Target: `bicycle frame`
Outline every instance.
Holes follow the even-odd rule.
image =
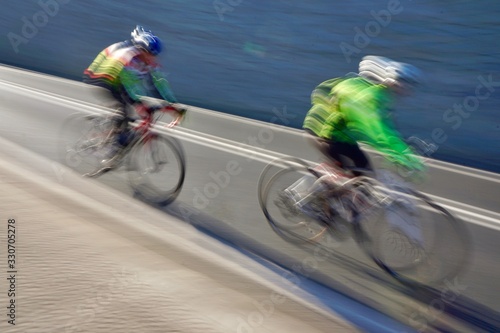
[[[177,111],[173,106],[169,105],[159,108],[150,108],[147,112],[148,116],[142,119],[140,123],[136,127],[132,126],[132,131],[140,134],[140,137],[145,136],[147,140],[152,134],[150,130],[153,126],[159,119],[163,113],[169,113],[167,112]],[[172,123],[176,122],[177,118],[172,122]]]
[[[330,201],[330,207],[337,210],[339,204],[343,205],[342,200],[347,198],[350,204],[349,210],[361,215],[367,215],[374,209],[391,205],[394,201],[402,201],[403,196],[411,193],[402,186],[398,186],[398,190],[390,188],[374,178],[365,176],[351,177],[338,168],[327,164],[321,164],[309,170],[325,183],[328,189],[319,195]]]
[[[150,130],[162,115],[160,114],[178,110],[169,104],[169,105],[158,107],[151,107],[146,110],[147,116],[141,119],[140,123],[134,126],[127,118],[127,126],[131,126],[130,130],[133,137],[131,142],[130,142],[120,151],[113,157],[114,161],[111,166],[105,166],[91,173],[87,173],[86,176],[91,177],[95,177],[115,168],[120,162],[132,149],[136,145],[140,142],[147,143],[157,135]],[[113,132],[111,130],[106,139],[107,141],[112,139]],[[168,125],[176,124],[181,116],[180,116]],[[155,115],[158,110],[159,112]]]
[[[148,142],[156,135],[151,130],[155,123],[159,120],[163,113],[169,113],[167,112],[177,111],[172,105],[168,105],[160,108],[150,108],[147,113],[147,117],[142,118],[139,124],[135,125],[135,126],[130,123],[130,121],[128,125],[132,125],[131,130],[133,136],[133,140],[127,145],[123,152],[123,156],[136,144],[141,141]],[[177,121],[178,119],[177,117],[171,124]]]

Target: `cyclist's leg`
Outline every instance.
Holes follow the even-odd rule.
[[[292,197],[295,205],[306,214],[310,215],[310,213],[318,214],[319,212],[311,207],[310,204],[320,193],[326,190],[325,183],[311,174],[306,174],[285,190],[285,193]],[[312,131],[305,129],[304,134],[305,140],[311,145],[318,150],[330,160],[330,158],[327,154],[328,148],[328,144],[322,139],[315,135]]]
[[[304,136],[310,145],[311,145],[321,152],[326,158],[329,162],[341,167],[342,165],[340,155],[336,151],[332,149],[333,142],[317,136],[311,131],[305,130]],[[319,193],[323,191],[328,190],[322,178],[316,179],[312,184],[309,184],[308,193],[308,199],[319,194]]]
[[[309,193],[310,188],[317,179],[311,174],[306,174],[291,185],[284,191],[289,197],[293,198],[294,202],[298,202],[305,196]],[[307,142],[315,147],[315,148],[320,149],[320,143],[316,141],[316,136],[310,130],[306,129],[304,132],[304,137]]]
[[[109,151],[106,158],[101,163],[105,166],[112,166],[119,157],[120,153],[126,145],[128,141],[128,124],[127,111],[128,102],[119,89],[113,88],[109,88],[104,92],[100,92],[107,104],[115,110],[115,117],[113,117],[113,125],[115,129],[115,132],[113,140],[113,144],[109,147]]]
[[[115,129],[112,134],[111,143],[107,148],[107,150],[101,163],[105,167],[112,167],[115,161],[119,159],[120,153],[129,141],[128,124],[128,117],[127,110],[130,103],[131,105],[131,99],[126,93],[124,88],[117,88],[111,85],[105,80],[98,78],[84,77],[84,83],[88,84],[91,91],[98,100],[101,105],[113,109],[115,112],[115,117],[113,117],[113,128]]]
[[[330,152],[330,147],[331,143],[327,140],[323,138],[319,137],[313,132],[305,128],[304,133],[304,137],[308,144],[312,146],[320,152],[323,156],[327,158],[328,161],[340,166],[340,161],[338,161],[336,157],[332,156]]]
[[[331,153],[342,163],[341,167],[353,166],[357,168],[366,170],[367,171],[352,170],[354,176],[361,176],[374,177],[373,168],[367,156],[360,148],[358,144],[354,144],[339,142],[331,142],[330,149]],[[351,217],[347,220],[355,221],[360,213],[359,208],[353,206],[352,197],[348,195],[347,196],[341,195],[337,203],[341,204],[339,207],[345,211],[343,212]],[[362,194],[363,194],[370,198],[370,193],[365,192],[363,187],[358,187]],[[353,209],[346,209],[346,207],[350,207]]]
[[[123,86],[121,86],[112,92],[114,97],[121,105],[121,110],[122,118],[119,127],[118,142],[121,147],[126,147],[132,138],[132,133],[129,127],[129,123],[134,121],[138,118],[135,112],[134,101],[128,94]]]
[[[369,160],[361,150],[358,145],[336,142],[317,137],[313,133],[309,132],[307,137],[309,142],[315,147],[332,163],[342,168],[354,164],[355,168],[372,169]],[[322,178],[316,180],[308,190],[308,194],[297,204],[300,208],[307,207],[308,203],[315,198],[319,197],[326,198],[331,197],[330,193],[331,189]],[[344,217],[348,216],[349,211],[348,209],[349,205],[341,200],[343,196],[338,191],[339,199],[335,203],[335,211],[332,211],[329,206],[330,204],[328,200],[325,201],[326,208],[322,211],[329,220],[332,213],[337,213]],[[354,171],[355,177],[362,174],[358,171]]]

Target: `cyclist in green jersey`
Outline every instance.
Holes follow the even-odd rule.
[[[316,87],[311,96],[312,107],[306,115],[303,126],[308,140],[334,163],[341,168],[354,167],[353,175],[373,176],[371,163],[364,152],[360,148],[358,143],[364,143],[384,154],[390,161],[412,171],[424,171],[424,165],[396,130],[388,112],[390,105],[396,96],[410,94],[413,85],[418,82],[419,72],[414,66],[378,56],[365,56],[359,64],[359,74],[331,79],[323,82]],[[295,206],[305,213],[319,214],[308,206],[309,202],[322,191],[326,190],[321,178],[315,181],[312,177],[305,176],[283,191],[281,200],[292,212]],[[329,221],[331,216],[318,216],[325,221]],[[342,205],[336,208],[342,211]]]
[[[359,146],[359,142],[364,143],[378,151],[385,154],[389,160],[410,170],[420,170],[424,168],[422,163],[396,130],[387,110],[396,96],[409,94],[414,84],[418,83],[419,71],[414,66],[378,56],[365,56],[359,64],[359,75],[348,76],[325,81],[318,85],[311,95],[312,106],[305,118],[303,127],[310,141],[325,155],[334,161],[340,167],[354,166],[355,168],[373,170],[370,162]],[[353,174],[360,175],[359,171]]]

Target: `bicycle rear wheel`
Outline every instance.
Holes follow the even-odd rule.
[[[296,208],[287,206],[282,195],[284,190],[298,180],[307,175],[316,178],[314,175],[309,172],[308,165],[304,162],[295,158],[282,158],[274,161],[267,166],[262,172],[259,180],[258,189],[259,202],[262,210],[268,222],[273,230],[284,239],[293,243],[305,243],[318,242],[327,234],[328,226],[324,223],[306,215],[301,212]]]
[[[469,253],[469,238],[463,222],[454,218],[447,210],[435,203],[429,198],[415,191],[406,191],[411,204],[396,201],[384,208],[379,209],[376,214],[370,216],[359,222],[356,226],[356,239],[366,253],[384,270],[401,282],[410,285],[437,285],[458,275],[466,265]]]
[[[60,162],[82,175],[93,172],[101,167],[101,162],[108,154],[115,139],[116,123],[115,116],[111,115],[102,115],[77,113],[69,116],[63,124],[59,133],[58,153]]]
[[[178,141],[173,138],[168,138],[154,134],[140,139],[131,149],[128,160],[129,182],[135,193],[140,199],[154,204],[163,206],[168,204],[175,200],[182,188],[185,176],[185,159],[182,147]]]

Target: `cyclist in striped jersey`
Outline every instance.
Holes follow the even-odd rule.
[[[160,66],[156,61],[156,57],[162,50],[162,41],[150,31],[146,30],[142,26],[137,26],[131,34],[131,40],[116,43],[108,47],[98,54],[98,55],[92,63],[84,72],[84,82],[96,86],[102,87],[117,101],[124,106],[128,104],[140,104],[142,96],[160,97],[163,99],[172,103],[178,103],[164,75],[160,70]]]
[[[118,109],[124,116],[117,126],[122,129],[118,136],[118,142],[117,149],[126,145],[129,138],[126,132],[126,125],[129,120],[133,120],[133,115],[129,110],[129,105],[133,105],[132,109],[142,118],[149,116],[150,108],[146,106],[144,97],[156,97],[172,103],[178,111],[178,116],[184,116],[185,109],[179,105],[166,78],[161,71],[159,65],[156,60],[156,56],[162,51],[162,41],[150,31],[137,25],[131,34],[131,40],[116,43],[104,49],[84,72],[83,82],[101,88],[95,90],[103,101],[118,103]]]

